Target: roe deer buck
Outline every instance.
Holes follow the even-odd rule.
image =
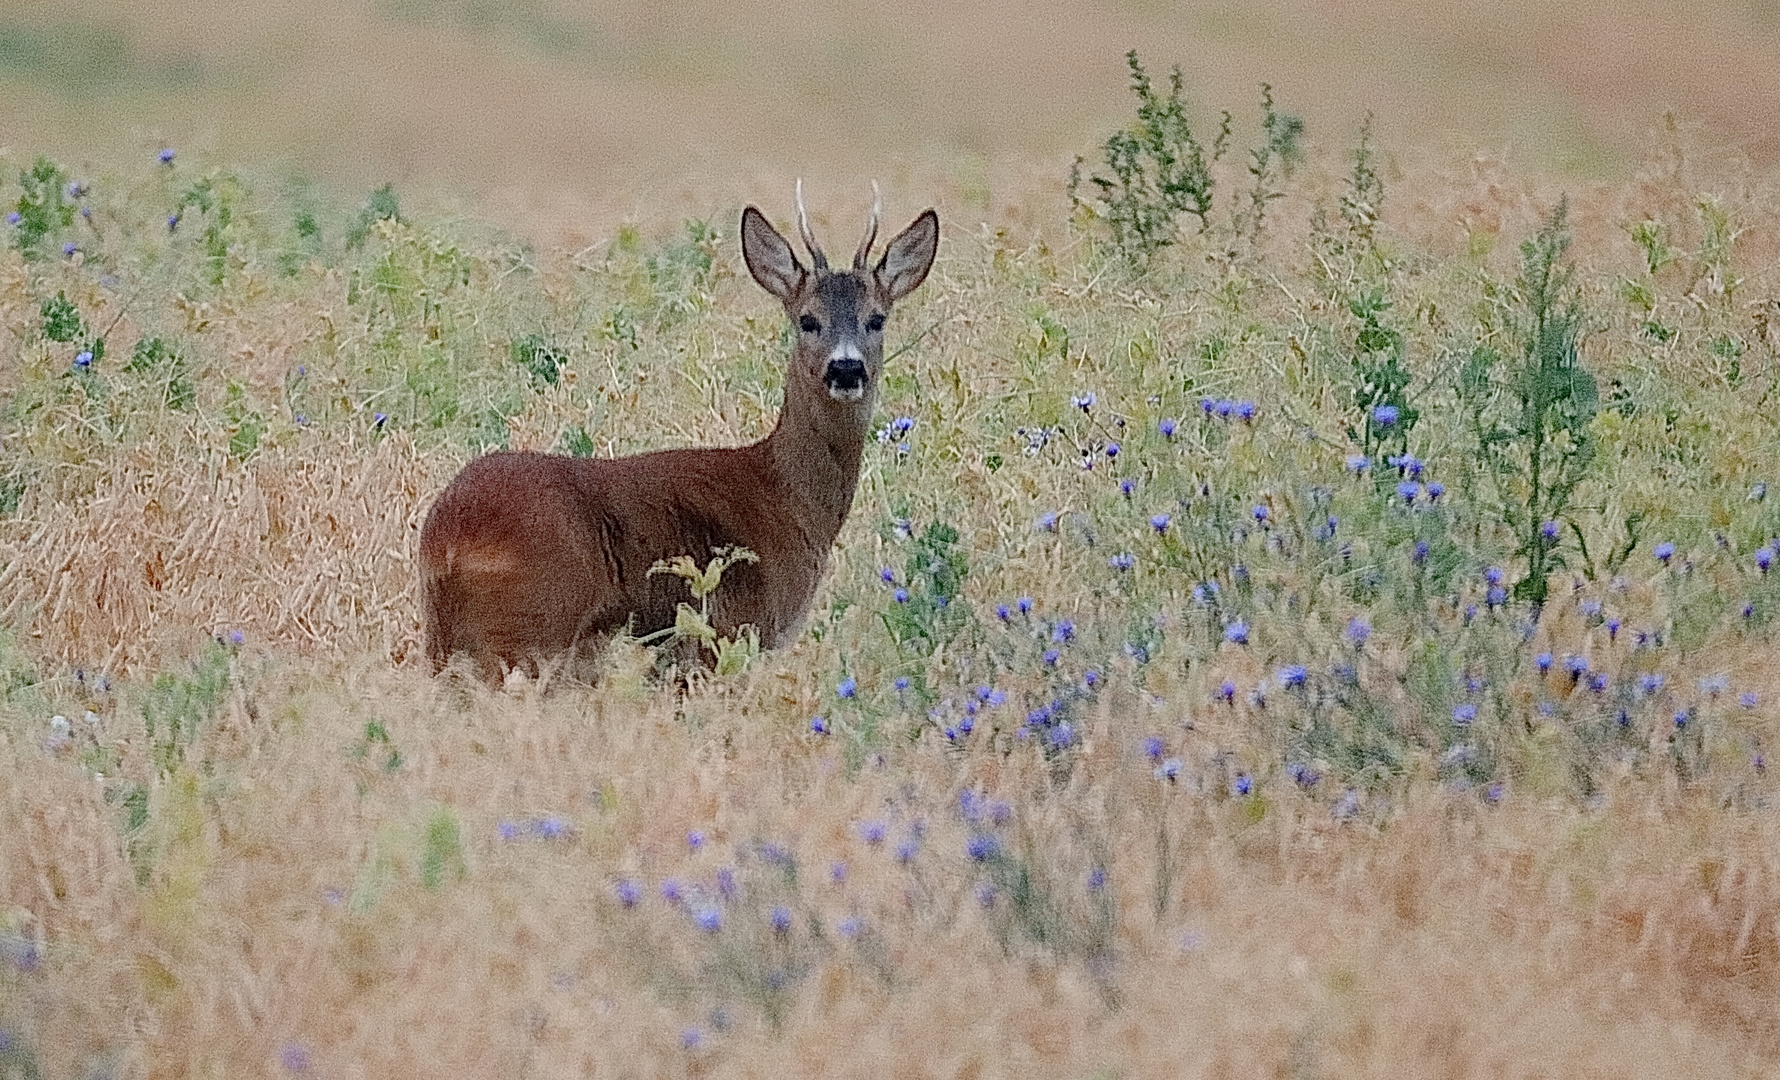
[[[513,667],[532,671],[551,655],[596,649],[623,627],[642,636],[673,626],[686,583],[649,570],[659,561],[687,554],[702,566],[716,548],[744,546],[760,561],[731,565],[711,603],[710,624],[727,637],[751,623],[766,648],[781,646],[795,638],[853,499],[883,362],[883,328],[891,306],[923,283],[937,254],[938,218],[929,208],[889,244],[875,267],[868,264],[882,209],[877,200],[850,269],[832,271],[808,224],[799,181],[796,200],[798,228],[813,264],[807,271],[787,242],[752,205],[741,216],[742,252],[754,280],[781,302],[796,329],[778,424],[764,440],[740,448],[666,450],[617,459],[582,459],[534,452],[492,453],[470,462],[434,501],[420,535],[420,569],[426,651],[435,674],[458,652],[467,653],[484,679],[496,686]]]

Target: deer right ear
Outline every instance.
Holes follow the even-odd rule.
[[[801,289],[807,273],[797,259],[790,245],[770,224],[757,208],[750,206],[743,211],[741,231],[744,258],[752,276],[760,286],[787,305]]]
[[[936,211],[929,209],[889,243],[874,273],[879,284],[891,302],[902,299],[922,283],[932,266],[937,252],[939,226]]]

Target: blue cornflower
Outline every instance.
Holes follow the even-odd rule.
[[[906,604],[910,601],[911,595],[907,588],[898,586],[893,592],[892,597],[894,602],[898,604]]]
[[[1507,600],[1507,592],[1502,586],[1496,585],[1489,588],[1486,592],[1486,603],[1492,608],[1500,606]]]
[[[1233,705],[1236,690],[1236,686],[1234,682],[1227,679],[1221,682],[1218,692],[1218,696],[1222,697],[1227,703]]]
[[[1051,641],[1062,644],[1072,641],[1075,635],[1075,627],[1072,620],[1066,618],[1058,621],[1053,627],[1051,633]]]
[[[1143,745],[1145,755],[1152,761],[1159,761],[1164,753],[1165,745],[1163,739],[1159,736],[1153,735],[1145,738]]]
[[[84,370],[88,369],[94,360],[93,353],[89,350],[84,350],[74,357],[73,365],[77,368]]]
[[[175,150],[169,146],[160,150],[157,156],[157,160],[164,165],[168,165],[172,163],[175,157]]]
[[[659,888],[660,893],[664,900],[671,904],[678,904],[682,898],[682,890],[678,881],[671,878],[663,881]]]
[[[1108,877],[1106,870],[1101,867],[1094,867],[1089,871],[1086,881],[1086,889],[1091,892],[1100,892],[1106,885]]]
[[[1690,710],[1684,709],[1675,713],[1673,718],[1674,724],[1677,729],[1685,728],[1690,718]]]
[[[734,899],[737,893],[737,883],[734,869],[730,867],[722,867],[716,873],[715,878],[717,890],[720,896],[727,900]]]
[[[974,895],[979,907],[988,908],[993,906],[996,896],[996,888],[989,882],[979,882],[974,888]]]
[[[1230,400],[1225,399],[1217,402],[1213,410],[1216,416],[1222,419],[1228,419],[1232,414],[1235,408],[1235,402]]]
[[[845,861],[834,861],[830,867],[830,881],[836,884],[843,884],[847,877],[848,871],[848,867]]]
[[[693,913],[693,918],[701,930],[707,933],[716,933],[721,930],[723,919],[721,909],[711,905],[705,905],[696,909]]]
[[[1090,390],[1078,395],[1072,395],[1070,399],[1071,405],[1086,413],[1097,404],[1097,395]]]
[[[792,922],[792,914],[789,909],[783,906],[774,906],[769,913],[769,924],[776,933],[783,934],[790,930]]]
[[[859,823],[855,828],[862,841],[871,846],[876,846],[882,843],[886,835],[887,827],[883,820],[872,820]]]
[[[287,1043],[281,1047],[279,1055],[280,1064],[283,1069],[290,1072],[305,1072],[311,1067],[311,1055],[307,1048],[297,1043]]]
[[[1464,726],[1468,725],[1475,720],[1478,712],[1476,705],[1471,703],[1462,703],[1454,708],[1452,712],[1452,720],[1455,725]]]
[[[1413,504],[1420,493],[1421,489],[1418,483],[1408,480],[1397,483],[1396,492],[1398,496],[1404,499],[1406,503]]]
[[[895,851],[895,857],[899,863],[907,864],[919,853],[920,842],[918,837],[911,835],[900,841]]]
[[[1120,553],[1108,558],[1108,566],[1118,571],[1129,571],[1135,566],[1135,557],[1129,553]]]
[[[1150,525],[1158,534],[1162,534],[1166,532],[1171,523],[1171,515],[1164,513],[1159,513],[1154,515],[1150,519]]]
[[[1243,400],[1235,403],[1233,409],[1236,416],[1243,421],[1250,421],[1256,416],[1257,406],[1253,401]]]
[[[828,734],[830,729],[828,721],[822,715],[816,715],[811,718],[809,726],[812,733],[820,735],[824,735]]]
[[[1666,680],[1661,674],[1651,673],[1641,676],[1639,682],[1640,690],[1646,695],[1652,695],[1662,689]]]
[[[1251,512],[1253,519],[1258,523],[1265,524],[1271,516],[1269,507],[1264,504],[1258,504],[1253,507]]]
[[[1158,430],[1164,437],[1172,439],[1175,435],[1177,431],[1177,421],[1172,418],[1163,418],[1158,425]]]
[[[22,220],[22,216],[18,211],[14,210],[7,213],[5,221],[9,225],[18,226]]]
[[[1676,551],[1675,545],[1671,542],[1666,541],[1656,545],[1652,553],[1655,558],[1666,564],[1672,559]]]
[[[1535,663],[1538,669],[1542,674],[1548,672],[1552,665],[1553,661],[1553,655],[1549,652],[1542,652],[1535,657]]]
[[[849,675],[841,681],[836,689],[837,695],[843,699],[853,699],[857,694],[858,687],[856,679]]]
[[[903,434],[911,430],[915,422],[912,418],[905,416],[899,416],[892,421],[890,425],[891,430],[896,434]]]
[[[1199,406],[1204,414],[1208,416],[1212,415],[1219,404],[1210,397],[1201,397],[1199,400]]]
[[[511,842],[519,839],[523,832],[523,828],[518,823],[511,821],[503,821],[497,824],[497,833],[502,841]]]
[[[1745,691],[1740,694],[1738,700],[1740,706],[1746,709],[1751,709],[1756,707],[1759,703],[1759,696],[1756,692],[1750,691]]]
[[[1554,541],[1558,539],[1560,526],[1556,520],[1549,520],[1542,523],[1540,527],[1540,535],[1547,541]]]
[[[905,676],[897,676],[892,685],[896,691],[900,693],[908,690],[911,684],[909,678]]]
[[[1121,450],[1121,446],[1116,441],[1107,445],[1104,452],[1109,459],[1116,459]]]
[[[1437,501],[1445,494],[1445,486],[1441,482],[1435,481],[1427,484],[1425,491],[1430,502]]]
[[[1388,427],[1395,424],[1398,420],[1400,415],[1399,410],[1396,406],[1387,404],[1380,404],[1373,409],[1372,416],[1374,423],[1380,427]]]
[[[1161,762],[1154,772],[1154,776],[1158,779],[1172,781],[1177,778],[1183,765],[1179,758],[1169,758]]]
[[[1500,585],[1504,577],[1504,572],[1499,566],[1490,566],[1483,571],[1483,577],[1486,583],[1490,585]]]
[[[87,191],[87,186],[85,182],[80,180],[75,180],[70,182],[66,185],[65,192],[68,199],[73,200],[83,197]]]
[[[1056,532],[1060,515],[1054,511],[1047,511],[1034,520],[1034,530],[1049,532]]]
[[[706,841],[706,836],[702,830],[693,830],[688,832],[686,839],[686,843],[691,850],[696,851],[701,850]]]
[[[1248,796],[1252,791],[1253,785],[1251,777],[1246,774],[1239,774],[1235,779],[1232,785],[1232,793],[1237,796]]]
[[[1348,471],[1358,474],[1367,470],[1371,465],[1371,459],[1365,455],[1356,454],[1347,456],[1345,466]]]
[[[1074,741],[1075,734],[1072,725],[1066,721],[1059,723],[1049,731],[1048,738],[1052,745],[1059,748],[1071,745]]]
[[[1027,595],[1017,598],[1016,605],[1021,614],[1028,614],[1032,611],[1034,603],[1033,599]]]
[[[1590,676],[1589,689],[1596,693],[1602,693],[1607,689],[1609,682],[1607,675],[1604,673],[1596,673]]]
[[[697,1028],[687,1028],[681,1034],[681,1045],[684,1050],[695,1051],[702,1047],[704,1040],[703,1032]]]
[[[893,568],[887,566],[880,569],[879,574],[880,580],[887,584],[894,584],[896,580],[896,574]]]
[[[1369,622],[1362,617],[1356,616],[1349,619],[1345,633],[1349,641],[1356,646],[1364,645],[1372,632],[1372,628]]]
[[[966,854],[972,861],[981,862],[987,862],[998,856],[1000,852],[1000,845],[995,836],[984,834],[973,834],[968,838],[966,846]]]
[[[77,243],[73,241],[67,241],[62,246],[62,254],[66,257],[72,257],[79,251],[79,247]]]
[[[1308,788],[1313,787],[1320,781],[1320,773],[1312,767],[1304,763],[1294,762],[1287,765],[1286,770],[1288,777],[1301,787]]]
[[[1224,637],[1227,642],[1238,645],[1247,645],[1249,638],[1249,629],[1247,623],[1239,619],[1227,624],[1224,630]]]
[[[388,419],[388,415],[381,412],[376,412],[373,416],[374,427],[380,429],[385,425]]]
[[[1044,651],[1041,658],[1043,662],[1046,666],[1055,666],[1060,660],[1061,655],[1060,651],[1054,648],[1049,648]]]
[[[1768,546],[1764,546],[1755,553],[1755,562],[1761,572],[1765,574],[1771,568],[1776,556],[1775,550]]]
[[[1424,563],[1430,555],[1430,546],[1426,540],[1419,540],[1415,543],[1412,553],[1412,561],[1418,565]]]
[[[1119,485],[1119,489],[1122,495],[1128,499],[1133,495],[1136,485],[1136,480],[1129,478],[1120,479]]]
[[[566,835],[569,828],[568,824],[564,819],[553,816],[548,816],[537,820],[534,825],[535,831],[540,838],[548,840],[558,839]]]
[[[864,923],[858,916],[847,916],[839,921],[837,925],[837,931],[840,937],[847,940],[855,940],[864,933]]]
[[[1623,624],[1621,619],[1614,617],[1606,620],[1605,627],[1609,633],[1610,641],[1616,641],[1617,635]]]
[[[1276,674],[1280,687],[1289,689],[1302,686],[1306,681],[1308,674],[1307,667],[1295,664],[1282,667]]]
[[[997,605],[996,611],[996,615],[999,620],[1005,622],[1010,620],[1012,612],[1008,604],[1003,603]]]

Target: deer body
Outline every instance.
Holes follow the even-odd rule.
[[[797,331],[785,383],[785,402],[773,433],[757,443],[733,449],[681,449],[601,460],[536,453],[496,453],[471,461],[441,494],[427,515],[419,543],[426,652],[435,673],[462,651],[491,684],[516,667],[530,670],[554,655],[596,650],[619,629],[643,636],[672,626],[688,590],[681,578],[648,572],[657,562],[686,554],[702,565],[716,548],[746,547],[760,559],[731,565],[711,601],[711,625],[726,637],[751,624],[769,649],[795,639],[852,502],[882,366],[882,327],[891,305],[924,281],[937,249],[937,217],[930,209],[890,243],[875,269],[867,266],[877,212],[849,271],[831,271],[807,227],[799,194],[799,223],[815,267],[805,271],[788,244],[753,206],[742,215],[743,251],[754,279],[782,302]]]

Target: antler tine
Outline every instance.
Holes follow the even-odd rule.
[[[877,234],[882,214],[881,194],[878,182],[874,178],[872,182],[873,200],[872,208],[864,237],[856,251],[853,261],[854,271],[864,271],[867,267],[869,256]]]
[[[798,228],[801,236],[811,256],[814,269],[820,271],[828,269],[828,262],[810,227],[803,197],[803,180],[798,178],[795,189],[795,194]]]

